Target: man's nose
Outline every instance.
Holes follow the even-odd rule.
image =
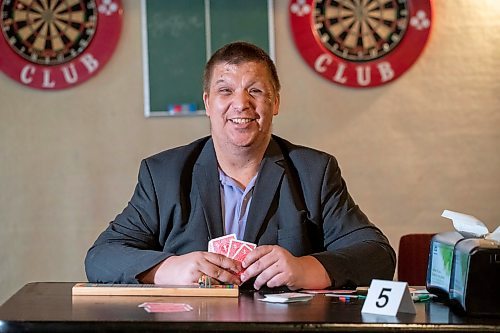
[[[250,103],[250,99],[251,97],[247,91],[245,90],[240,90],[238,91],[237,91],[233,94],[234,98],[232,104],[233,108],[238,111],[240,111],[244,110],[249,107]]]

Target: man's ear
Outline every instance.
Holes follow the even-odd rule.
[[[209,116],[210,116],[210,111],[208,99],[208,94],[209,93],[205,92],[203,94],[203,100],[206,112],[206,115]]]
[[[280,95],[278,92],[275,97],[275,99],[273,107],[273,114],[274,116],[278,115],[279,111],[280,101]]]

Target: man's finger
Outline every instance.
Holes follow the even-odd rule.
[[[259,289],[263,286],[266,285],[270,287],[274,287],[282,285],[280,283],[276,282],[277,277],[280,275],[280,270],[279,272],[278,267],[275,263],[274,265],[271,265],[264,270],[259,274],[257,276],[254,283],[254,288],[258,290]],[[271,285],[270,282],[274,279],[277,284],[275,285]]]
[[[239,273],[242,269],[242,266],[240,262],[236,260],[232,259],[220,254],[206,252],[205,255],[206,260],[211,263],[221,268],[231,271],[235,273]]]
[[[246,256],[242,263],[242,267],[245,268],[249,267],[249,266],[272,251],[273,247],[274,246],[266,245],[262,245],[264,246],[259,246],[257,247]]]
[[[242,283],[246,281],[253,277],[258,277],[258,279],[266,279],[265,284],[267,275],[273,275],[273,269],[270,267],[276,264],[278,259],[271,256],[268,251],[266,254],[255,261],[247,267],[245,271],[241,276]],[[265,271],[265,276],[260,276],[264,273]]]
[[[205,253],[205,258],[208,264],[207,266],[201,269],[203,273],[221,282],[225,283],[238,284],[242,284],[238,274],[242,270],[241,263],[235,260],[228,258],[223,255],[215,253],[209,253]]]
[[[267,284],[267,287],[272,288],[283,286],[288,286],[292,291],[298,289],[290,286],[287,279],[290,276],[286,272],[280,271],[273,268],[270,268],[258,276],[254,284],[254,288],[258,290],[263,286]]]

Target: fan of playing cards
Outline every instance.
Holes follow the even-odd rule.
[[[231,234],[210,240],[208,246],[208,252],[217,253],[224,255],[229,258],[237,260],[241,262],[247,255],[249,253],[256,248],[256,244],[251,243],[239,240],[237,240],[235,234]]]

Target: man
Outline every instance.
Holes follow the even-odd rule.
[[[280,84],[274,63],[265,52],[252,44],[237,42],[223,47],[212,56],[205,67],[203,99],[211,127],[211,136],[200,139],[188,145],[165,151],[142,161],[135,191],[128,205],[99,237],[86,256],[86,273],[91,282],[178,284],[196,283],[203,274],[225,283],[241,284],[259,289],[263,287],[287,287],[292,290],[362,285],[368,285],[372,278],[392,279],[395,267],[395,254],[386,237],[364,215],[349,195],[335,158],[325,153],[292,144],[272,134],[272,119],[279,113],[280,97]],[[242,263],[219,254],[206,252],[209,240],[235,232],[240,240],[258,244],[257,248],[248,254]]]

